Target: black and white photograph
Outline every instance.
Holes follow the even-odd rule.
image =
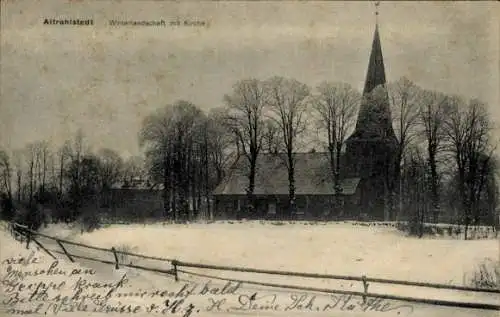
[[[0,42],[0,316],[154,316],[203,317],[230,316],[397,317],[497,317],[500,313],[500,20],[500,5],[494,1],[279,1],[1,0]]]

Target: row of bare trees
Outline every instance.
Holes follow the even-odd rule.
[[[445,203],[447,209],[454,209],[454,215],[466,228],[466,237],[468,226],[483,223],[496,223],[496,208],[498,193],[495,177],[498,172],[494,155],[497,141],[493,139],[493,127],[486,104],[476,99],[467,100],[461,97],[422,89],[407,79],[403,78],[388,87],[394,116],[394,126],[397,133],[399,144],[397,159],[397,166],[400,177],[399,195],[400,199],[400,211],[410,206],[419,210],[416,217],[421,224],[424,220],[435,222],[439,221]],[[408,196],[412,197],[416,192],[420,192],[417,203],[411,199],[403,206],[405,200],[403,186],[406,181],[409,186]],[[412,188],[409,184],[415,183],[414,176],[407,176],[411,170],[419,176],[418,188]]]
[[[164,216],[175,219],[196,217],[201,213],[211,214],[209,199],[213,190],[223,179],[228,166],[241,156],[247,163],[247,213],[255,213],[255,184],[259,155],[264,152],[272,153],[281,158],[288,173],[289,193],[289,216],[295,212],[295,154],[306,149],[305,145],[317,142],[329,156],[330,173],[338,203],[331,208],[340,208],[342,157],[346,139],[354,128],[358,107],[363,97],[383,106],[388,95],[398,144],[395,156],[398,185],[391,196],[399,200],[395,212],[400,218],[411,217],[424,221],[439,221],[444,209],[451,210],[466,226],[480,223],[485,217],[493,221],[498,196],[495,182],[496,164],[493,154],[495,142],[492,138],[492,126],[484,103],[421,88],[406,78],[375,89],[370,96],[363,96],[349,84],[338,82],[322,82],[314,89],[294,79],[281,77],[272,77],[265,80],[251,78],[238,81],[223,99],[224,105],[206,113],[190,102],[181,100],[159,109],[145,118],[139,134],[140,143],[145,155],[145,160],[135,158],[127,163],[112,149],[104,149],[94,153],[89,150],[81,133],[55,151],[48,142],[37,142],[11,154],[0,152],[0,184],[6,200],[25,201],[30,206],[39,201],[69,199],[74,210],[78,209],[86,196],[96,195],[110,187],[118,179],[129,178],[138,173],[142,164],[152,182],[163,186]]]
[[[207,115],[193,104],[183,100],[159,109],[145,118],[140,133],[140,143],[145,151],[148,171],[153,181],[163,185],[164,217],[175,220],[196,218],[203,212],[205,217],[211,213],[209,199],[211,193],[223,178],[228,159],[227,150],[230,141],[222,130],[219,117],[222,115],[216,110]]]
[[[462,203],[457,216],[465,226],[482,221],[478,198],[485,196],[483,192],[489,193],[489,221],[494,221],[494,207],[497,198],[495,180],[496,167],[494,163],[493,152],[496,143],[491,138],[492,127],[485,104],[475,99],[468,101],[460,97],[424,89],[404,77],[395,82],[377,88],[368,96],[363,96],[348,84],[336,82],[323,82],[313,90],[296,80],[279,77],[274,77],[267,80],[248,79],[236,82],[231,93],[225,96],[225,107],[224,126],[235,138],[238,152],[246,157],[248,165],[248,209],[250,213],[254,207],[255,174],[259,154],[263,151],[279,153],[288,171],[290,212],[293,213],[295,197],[294,172],[294,154],[303,149],[302,144],[312,134],[305,128],[315,126],[320,143],[329,155],[331,173],[336,193],[340,194],[341,158],[347,138],[354,127],[357,111],[362,98],[367,98],[383,107],[385,96],[389,96],[393,125],[397,134],[398,146],[395,155],[397,179],[399,183],[391,197],[399,199],[395,215],[409,218],[404,212],[415,203],[405,189],[413,182],[416,176],[404,170],[424,169],[423,174],[418,171],[417,176],[425,178],[424,196],[426,200],[418,208],[423,210],[422,221],[439,221],[443,204],[450,208],[447,199],[457,190]]]
[[[233,87],[233,92],[224,96],[226,113],[223,119],[223,126],[235,137],[238,153],[244,155],[248,163],[247,211],[251,215],[255,213],[255,204],[254,195],[256,170],[258,157],[263,149],[279,154],[288,172],[290,214],[296,208],[295,201],[295,154],[300,147],[301,137],[306,130],[307,111],[310,97],[310,87],[294,79],[279,77],[273,77],[267,80],[248,79],[237,82]]]
[[[38,141],[27,145],[23,148],[8,153],[5,149],[0,150],[0,165],[2,186],[0,188],[2,195],[2,217],[10,219],[14,216],[14,210],[18,210],[19,221],[37,222],[40,224],[43,206],[53,210],[52,216],[64,220],[74,220],[86,203],[99,201],[99,196],[117,182],[144,175],[143,160],[137,157],[132,157],[125,161],[113,149],[101,149],[94,153],[85,143],[85,139],[82,133],[78,132],[72,140],[68,140],[57,149],[47,141]]]

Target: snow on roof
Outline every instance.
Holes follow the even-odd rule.
[[[308,153],[297,153],[295,156],[296,161],[295,170],[295,183],[297,195],[330,195],[334,194],[334,186],[330,171],[327,153],[312,152]],[[259,195],[288,195],[288,178],[287,169],[283,163],[282,158],[275,154],[266,154],[259,155],[256,174],[254,194]],[[228,176],[214,191],[214,195],[245,195],[248,182],[246,158],[242,156],[234,165]],[[361,178],[346,178],[341,181],[342,195],[354,195]]]

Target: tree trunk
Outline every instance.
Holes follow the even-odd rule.
[[[47,169],[47,164],[46,160],[47,160],[46,156],[47,154],[45,149],[44,149],[42,162],[42,166],[43,170],[42,171],[42,195],[45,195],[46,177]]]
[[[468,230],[469,222],[469,209],[468,196],[465,191],[465,174],[464,167],[459,165],[458,167],[459,171],[459,185],[458,183],[459,190],[459,194],[461,198],[462,211],[463,215],[463,222],[465,227],[464,238],[466,241],[467,239]]]
[[[64,163],[64,157],[62,153],[61,155],[59,179],[59,193],[62,197],[63,189],[63,181]]]
[[[22,180],[22,175],[20,171],[17,171],[17,199],[18,203],[21,202]]]
[[[333,211],[337,212],[338,201],[337,198],[337,177],[336,172],[337,174],[336,163],[335,146],[333,142],[329,142],[328,146],[330,163],[330,170],[332,175],[334,195],[333,206],[330,207],[334,210]],[[329,211],[327,217],[330,217],[333,213],[332,211]],[[330,205],[332,205],[331,202]]]
[[[169,217],[170,209],[170,189],[171,191],[170,184],[170,160],[169,153],[164,153],[163,158],[163,213],[163,218],[165,218]]]
[[[185,161],[185,166],[186,169],[184,175],[184,180],[185,206],[187,206],[187,210],[184,211],[185,215],[189,221],[191,221],[193,216],[192,212],[192,208],[189,206],[190,196],[191,183],[192,171],[192,147],[191,143],[187,143],[187,157]]]
[[[199,147],[197,162],[198,160],[198,166],[196,174],[197,179],[196,184],[196,196],[197,204],[199,211],[200,214],[206,219],[207,215],[204,209],[202,209],[202,205],[203,185],[203,181],[204,177],[203,174],[204,168],[201,166],[203,166],[202,153],[203,150],[201,144]]]
[[[192,177],[190,187],[191,188],[190,193],[191,203],[193,207],[193,217],[195,220],[198,216],[199,212],[199,207],[197,203],[197,190],[196,185],[199,181],[197,178],[197,174],[198,166],[199,162],[198,162],[195,157],[193,164],[193,169],[191,173]]]
[[[436,223],[439,221],[439,212],[440,214],[439,205],[439,194],[438,190],[439,182],[437,169],[436,154],[434,149],[429,149],[429,162],[431,174],[431,198],[432,208],[433,222]]]
[[[398,191],[397,192],[397,198],[396,196],[398,206],[396,212],[396,207],[394,206],[395,214],[395,220],[399,220],[400,216],[402,215],[403,209],[403,186],[402,167],[402,163],[403,159],[402,155],[402,151],[398,151],[398,155],[394,166],[394,175],[396,179],[395,178],[394,192]],[[395,205],[396,205],[396,201],[394,201],[394,205]],[[396,191],[396,187],[397,185],[397,189]]]
[[[247,208],[248,216],[253,215],[255,210],[255,199],[254,195],[256,170],[256,157],[252,157],[251,161],[250,162],[249,185],[247,189]],[[242,215],[237,215],[238,220],[241,216]]]
[[[210,204],[210,194],[209,173],[209,158],[208,131],[206,131],[205,133],[204,144],[205,142],[204,150],[205,174],[204,172],[205,178],[205,194],[206,208],[209,219],[213,219],[212,210]]]
[[[289,217],[294,217],[296,214],[297,208],[296,204],[295,189],[295,175],[293,155],[290,151],[288,154],[288,169],[289,191]]]
[[[340,170],[340,161],[342,144],[339,140],[336,145],[336,157],[335,176],[334,181],[335,179],[335,200],[337,211],[337,215],[342,216],[343,216],[344,210],[343,211],[342,196],[341,198],[343,188],[341,187]]]
[[[34,179],[34,175],[33,171],[34,167],[34,162],[35,161],[31,160],[30,165],[30,173],[29,171],[30,178],[30,184],[29,191],[30,189],[29,198],[29,203],[30,209],[33,203],[33,197]]]

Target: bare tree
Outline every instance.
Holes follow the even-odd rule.
[[[98,211],[99,209],[99,195],[101,191],[100,176],[100,161],[98,157],[87,150],[84,155],[79,156],[75,155],[73,160],[69,162],[66,172],[70,182],[69,192],[72,206],[70,213],[65,215],[67,218],[69,215],[70,220],[77,220],[82,221],[82,231],[97,228],[99,221]]]
[[[209,147],[210,161],[215,173],[213,177],[212,187],[216,186],[221,182],[225,175],[225,173],[231,158],[235,151],[233,144],[233,133],[229,130],[225,124],[225,112],[223,108],[216,108],[211,111],[208,116],[207,135],[207,139]]]
[[[140,145],[145,148],[146,152],[147,168],[154,182],[158,182],[163,184],[163,190],[164,218],[170,214],[172,206],[173,186],[173,172],[172,168],[173,156],[173,106],[168,106],[159,109],[145,118],[143,122],[142,127],[139,133]]]
[[[318,93],[314,98],[313,106],[318,116],[317,121],[318,125],[321,130],[326,132],[327,138],[327,147],[329,155],[330,168],[334,184],[334,189],[336,196],[336,209],[340,209],[340,196],[342,189],[340,185],[340,165],[341,151],[347,137],[347,134],[354,124],[356,118],[357,108],[361,99],[361,94],[348,84],[342,83],[337,83],[323,82],[317,88]]]
[[[129,183],[132,179],[137,178],[144,179],[146,176],[145,168],[144,164],[145,160],[143,157],[139,156],[131,156],[126,160],[124,161],[123,166],[122,172],[123,180]]]
[[[61,147],[58,151],[58,191],[59,199],[63,198],[62,197],[63,191],[64,175],[66,164],[71,154],[71,146],[69,141],[66,141]]]
[[[422,237],[424,233],[424,223],[429,211],[429,201],[428,197],[429,191],[428,189],[429,185],[427,162],[421,150],[416,146],[409,146],[405,152],[405,163],[402,167],[402,176],[405,180],[403,188],[404,194],[404,209],[407,210],[409,217],[409,234]]]
[[[0,148],[0,192],[5,192],[10,200],[12,201],[13,197],[12,190],[12,170],[11,161],[9,156],[6,150]]]
[[[421,100],[421,90],[411,81],[405,77],[403,77],[388,86],[389,97],[391,102],[393,118],[393,123],[398,143],[396,154],[395,169],[395,175],[397,178],[398,184],[399,210],[398,214],[402,213],[403,206],[402,199],[402,183],[401,170],[404,156],[407,149],[414,140],[417,135],[417,128],[419,109]]]
[[[226,119],[226,126],[235,136],[237,140],[238,148],[246,158],[249,166],[247,196],[247,202],[248,212],[251,216],[255,210],[254,192],[257,161],[258,156],[261,151],[263,146],[264,130],[264,109],[268,98],[264,83],[256,79],[247,79],[238,82],[234,85],[232,93],[224,96],[225,103],[228,109],[228,113]]]
[[[71,175],[72,185],[79,187],[81,169],[79,165],[82,161],[82,159],[88,151],[87,152],[84,143],[84,136],[82,130],[78,130],[75,136],[73,141],[68,141],[65,145],[65,150],[72,164],[77,164],[73,169],[73,174]]]
[[[425,140],[430,171],[430,188],[431,192],[430,196],[432,205],[432,211],[433,221],[438,222],[440,211],[439,203],[440,199],[439,187],[440,183],[440,177],[438,171],[438,158],[439,152],[443,150],[444,129],[444,122],[446,119],[447,103],[448,99],[445,94],[432,91],[423,91],[421,95],[421,100],[418,123],[423,129],[423,135]]]
[[[29,206],[31,207],[33,204],[34,195],[34,191],[36,187],[35,169],[37,150],[37,144],[35,143],[31,143],[27,145],[26,145],[24,153],[25,159],[27,163],[28,168],[29,192]]]
[[[46,194],[46,187],[48,170],[48,166],[50,155],[49,143],[46,141],[39,141],[35,143],[35,167],[37,178],[37,182],[38,186],[37,191],[37,195],[39,200],[43,199]]]
[[[6,150],[0,148],[0,214],[1,218],[7,220],[11,220],[14,216],[14,209],[12,189],[12,171],[11,160],[9,155]]]
[[[458,191],[461,201],[463,216],[463,223],[465,227],[465,238],[466,240],[469,226],[477,223],[478,219],[478,208],[479,198],[486,182],[486,173],[493,150],[493,145],[490,138],[491,127],[492,128],[487,109],[485,104],[476,99],[470,100],[468,104],[462,99],[456,96],[448,98],[448,105],[449,109],[447,118],[445,121],[445,131],[449,150],[454,157],[457,169],[458,179]]]
[[[271,113],[271,117],[279,127],[285,154],[284,162],[288,171],[289,189],[289,211],[290,215],[294,214],[296,210],[295,183],[295,153],[297,150],[297,139],[306,129],[306,119],[305,115],[307,110],[308,97],[310,96],[310,90],[308,86],[299,82],[294,79],[289,79],[281,77],[274,77],[268,80],[266,84],[269,90],[269,104]]]
[[[16,172],[16,186],[17,202],[20,203],[23,197],[23,166],[23,151],[21,150],[15,150],[13,154],[13,158]]]
[[[264,150],[268,153],[272,153],[277,154],[280,140],[280,134],[279,136],[280,131],[278,126],[274,120],[269,120],[269,119],[264,122],[264,127],[263,142]]]
[[[165,107],[145,118],[140,134],[140,145],[146,147],[146,155],[150,172],[154,181],[161,181],[164,186],[164,205],[165,213],[172,211],[173,219],[177,220],[181,217],[190,217],[189,198],[195,197],[193,186],[196,179],[195,175],[201,166],[200,143],[206,144],[205,139],[202,139],[206,117],[196,106],[189,102],[182,100]],[[196,184],[201,188],[205,187],[205,182],[200,182]]]
[[[73,214],[69,218],[74,218],[82,204],[88,200],[96,197],[91,197],[88,195],[92,195],[92,191],[88,190],[84,186],[85,181],[87,178],[84,173],[84,169],[88,165],[84,165],[84,159],[89,157],[90,150],[85,145],[85,138],[82,130],[78,130],[73,140],[66,143],[66,152],[68,160],[68,168],[64,169],[65,176],[69,181],[69,185],[68,192]],[[92,162],[91,166],[94,166],[95,158],[85,160],[85,162]]]
[[[112,185],[118,181],[121,177],[123,168],[123,160],[116,151],[107,148],[103,148],[98,151],[97,155],[100,161],[99,168],[99,176],[102,189],[110,189]]]

